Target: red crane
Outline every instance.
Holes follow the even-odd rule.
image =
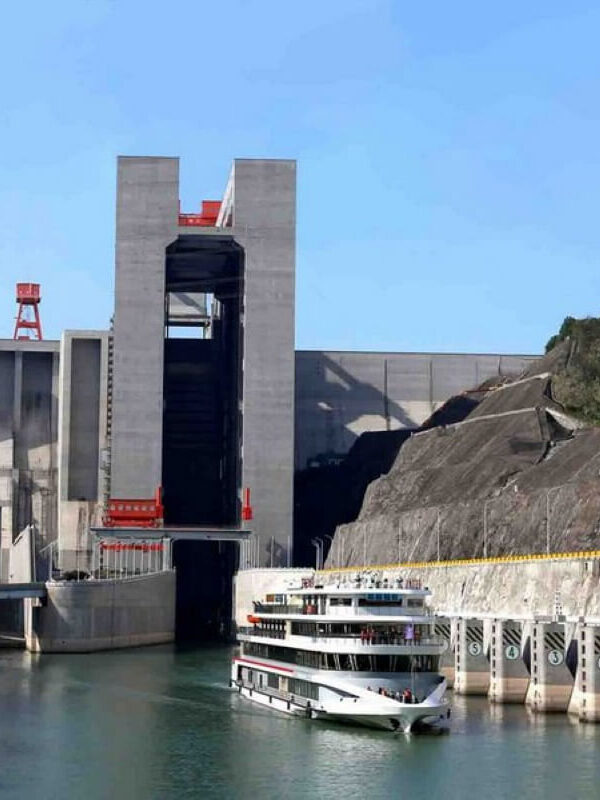
[[[40,284],[34,283],[17,283],[16,288],[16,301],[18,304],[18,314],[17,314],[13,338],[16,340],[43,340],[41,322],[39,311],[39,304],[41,301]]]

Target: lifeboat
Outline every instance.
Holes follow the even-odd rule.
[[[248,613],[247,617],[247,621],[252,624],[257,624],[261,622],[261,618],[257,616]]]

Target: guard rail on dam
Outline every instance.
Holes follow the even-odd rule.
[[[454,691],[461,694],[487,695],[492,703],[525,703],[533,712],[569,712],[583,721],[600,722],[600,550],[582,552],[522,555],[440,562],[414,562],[363,567],[358,566],[304,571],[303,576],[313,575],[325,585],[350,583],[350,576],[358,574],[372,586],[393,585],[397,578],[420,578],[432,592],[432,602],[436,617],[434,634],[443,638],[446,644],[440,667]],[[295,583],[301,571],[270,570],[251,570],[238,573],[236,581],[236,621],[243,626],[246,613],[251,612],[250,594],[259,587],[269,592],[286,590],[292,577]]]
[[[34,537],[30,534],[19,541],[14,553],[15,570],[11,576],[13,582],[0,585],[0,599],[13,602],[0,604],[0,640],[11,646],[21,645],[34,652],[85,652],[174,641],[175,633],[175,573],[171,566],[171,541],[120,541],[90,540],[90,547],[73,554],[72,569],[66,571],[58,566],[61,556],[54,545],[35,554],[33,546]],[[3,617],[11,623],[11,630],[2,630]],[[35,580],[36,572],[43,580]],[[14,582],[15,575],[22,582]]]
[[[206,603],[194,603],[190,614],[186,605],[181,608],[181,595],[177,592],[176,572],[173,566],[173,551],[177,541],[216,544],[235,542],[245,545],[250,532],[246,529],[169,527],[162,528],[94,528],[79,536],[76,549],[63,549],[56,541],[36,552],[34,530],[26,530],[12,546],[10,554],[10,580],[22,582],[41,580],[41,593],[23,601],[22,594],[11,605],[0,603],[0,637],[37,652],[83,652],[174,641],[176,631],[176,605],[180,619],[189,617],[194,624],[218,608],[229,632],[231,621],[231,594],[221,579],[199,583],[207,598]],[[221,587],[221,594],[211,593],[216,581]],[[6,588],[12,598],[18,597],[16,588]],[[180,561],[178,573],[185,573],[185,564]]]

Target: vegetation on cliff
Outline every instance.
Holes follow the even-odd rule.
[[[557,371],[553,378],[552,389],[554,399],[562,405],[566,411],[586,422],[596,425],[600,424],[600,318],[587,317],[581,320],[566,316],[558,333],[549,340],[546,346],[547,353],[561,342],[568,341],[570,346],[569,355],[563,367]]]

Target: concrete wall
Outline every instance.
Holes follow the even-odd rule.
[[[482,615],[510,617],[520,619],[536,616],[553,616],[558,598],[565,616],[600,618],[600,560],[581,557],[442,566],[404,567],[369,568],[367,571],[392,579],[398,576],[419,578],[432,590],[432,604],[436,611],[453,613],[468,617],[477,617]],[[359,569],[345,571],[329,570],[322,575],[334,578],[339,574],[355,574]]]
[[[67,491],[68,500],[97,500],[99,489],[99,474],[100,388],[101,340],[79,338],[72,342],[71,361],[72,380],[71,387],[71,409],[69,425],[70,440]]]
[[[31,527],[27,527],[20,533],[10,547],[8,583],[27,583],[37,581],[36,570],[34,532]]]
[[[0,581],[8,581],[9,559],[9,550],[13,537],[13,526],[12,522],[13,512],[14,444],[14,397],[15,353],[0,350]]]
[[[151,498],[162,479],[163,363],[165,284],[165,248],[177,235],[179,192],[178,176],[179,162],[177,158],[138,158],[120,157],[118,161],[114,338],[114,382],[112,408],[111,496],[129,498]]]
[[[417,427],[451,396],[475,387],[491,377],[520,374],[537,356],[509,355],[346,352],[298,351],[295,355],[295,468],[304,469],[309,460],[321,454],[347,452],[361,432]]]
[[[13,540],[29,523],[34,526],[41,543],[56,538],[58,363],[58,342],[49,341],[37,342],[0,340],[0,580],[8,580],[8,551]]]
[[[33,652],[84,652],[154,644],[173,641],[175,630],[175,573],[171,571],[124,580],[47,583],[48,596],[47,605],[35,607],[32,601],[26,601],[25,635],[27,648]]]
[[[233,233],[245,252],[243,419],[243,444],[242,485],[251,488],[254,511],[253,528],[260,536],[260,557],[262,564],[291,565],[293,496],[294,431],[294,334],[295,276],[296,163],[288,160],[251,160],[237,159],[234,163],[231,182],[233,193]]]
[[[60,393],[58,457],[60,466],[58,480],[58,532],[61,568],[70,569],[76,561],[75,551],[86,539],[86,533],[90,524],[97,524],[100,520],[104,486],[103,455],[107,446],[107,389],[109,333],[105,331],[65,331],[61,339],[59,383]]]

